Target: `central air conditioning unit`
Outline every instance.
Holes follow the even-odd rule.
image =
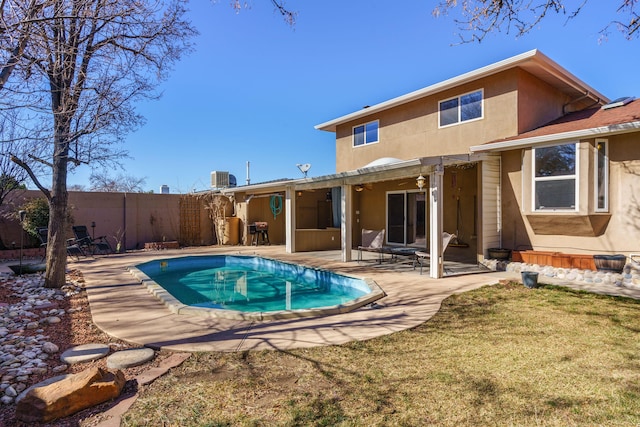
[[[228,188],[230,185],[229,179],[230,175],[228,171],[211,171],[211,188]]]

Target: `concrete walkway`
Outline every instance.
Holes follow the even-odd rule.
[[[413,270],[410,265],[398,263],[353,262],[341,263],[338,251],[286,254],[283,246],[257,247],[211,247],[176,250],[135,252],[70,262],[69,268],[79,268],[84,274],[94,323],[111,336],[139,345],[175,351],[237,351],[271,349],[287,349],[340,344],[356,340],[368,339],[418,326],[428,320],[438,311],[442,301],[452,294],[465,292],[509,278],[520,279],[512,273],[494,272],[452,277],[434,280]],[[261,255],[314,267],[319,267],[354,276],[372,278],[388,295],[370,307],[364,307],[353,312],[333,316],[257,322],[219,319],[173,314],[128,272],[127,267],[150,260],[190,255],[225,254]],[[589,291],[640,298],[640,290],[630,291],[613,286],[604,290],[600,287]],[[556,283],[579,288],[570,283]]]
[[[487,273],[434,280],[413,270],[410,265],[396,263],[354,262],[344,263],[339,261],[339,252],[323,252],[286,254],[282,246],[261,247],[191,248],[183,250],[148,251],[106,256],[69,263],[69,268],[79,268],[84,274],[94,324],[110,335],[134,344],[176,351],[236,351],[270,349],[286,349],[345,343],[351,341],[368,339],[421,325],[435,314],[446,297],[497,282],[506,273]],[[128,266],[154,259],[191,255],[218,254],[256,254],[315,267],[320,267],[359,277],[368,277],[376,281],[388,295],[370,307],[365,307],[349,313],[325,317],[293,319],[262,322],[217,319],[173,314],[157,299],[146,291],[127,270]]]

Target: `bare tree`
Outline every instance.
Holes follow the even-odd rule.
[[[32,33],[34,20],[38,18],[44,4],[43,0],[30,0],[26,1],[14,0],[2,0],[0,3],[0,45],[2,48],[0,51],[0,90],[2,89],[10,76],[20,61]]]
[[[227,212],[231,210],[233,201],[229,196],[210,193],[205,196],[204,200],[205,208],[208,212],[209,216],[213,223],[213,227],[215,232],[218,245],[223,245],[224,243],[226,228],[226,224],[225,217],[227,216]]]
[[[10,160],[11,153],[23,151],[25,147],[24,141],[20,138],[18,129],[16,127],[16,122],[11,118],[15,119],[17,112],[13,111],[8,115],[0,115],[0,205],[2,205],[9,194],[14,191],[25,187],[24,183],[28,177],[26,170],[20,167]]]
[[[93,172],[89,179],[91,184],[90,189],[91,191],[100,192],[120,192],[139,193],[144,192],[143,186],[146,182],[146,178],[139,178],[129,175],[120,174],[114,177],[109,176],[106,172]]]
[[[126,133],[142,124],[143,118],[134,111],[134,103],[141,98],[154,98],[156,85],[165,78],[172,64],[190,49],[189,40],[196,32],[184,18],[186,0],[41,0],[28,25],[17,28],[14,40],[28,40],[20,46],[19,62],[13,63],[13,73],[19,72],[22,78],[5,80],[3,88],[4,103],[26,108],[42,122],[49,121],[49,135],[39,143],[49,146],[51,160],[37,159],[51,168],[52,184],[50,189],[41,183],[27,159],[14,152],[12,160],[25,169],[34,183],[48,199],[51,208],[45,279],[45,287],[60,287],[65,283],[67,214],[68,206],[67,175],[69,168],[85,163],[107,163],[121,157],[124,152],[113,145],[122,141]]]
[[[460,29],[471,37],[460,36],[463,42],[480,42],[491,32],[503,30],[508,34],[515,30],[517,36],[521,36],[532,31],[548,14],[553,13],[566,16],[568,21],[582,12],[589,0],[581,0],[578,4],[564,0],[441,0],[439,4],[433,11],[434,16],[443,15],[454,9],[459,8],[463,18],[455,20]],[[612,18],[603,17],[603,26],[600,31],[601,37],[607,37],[613,27],[630,40],[639,37],[640,17],[637,10],[638,0],[619,0],[617,4],[613,2],[609,3],[611,8]]]
[[[270,0],[275,9],[276,12],[280,14],[288,25],[293,26],[295,25],[296,18],[297,16],[297,12],[291,10],[286,7],[284,1],[274,0]],[[231,6],[238,14],[243,8],[248,8],[251,6],[245,1],[235,0],[231,0]],[[214,4],[218,0],[213,0]]]
[[[68,191],[75,191],[82,192],[87,191],[85,186],[81,184],[74,184],[68,186]]]

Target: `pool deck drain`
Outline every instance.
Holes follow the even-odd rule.
[[[504,273],[490,273],[433,280],[407,266],[390,266],[366,262],[358,264],[354,261],[345,263],[338,260],[339,252],[286,254],[283,247],[271,246],[256,248],[245,247],[197,248],[182,250],[148,251],[114,255],[70,263],[70,267],[80,269],[84,275],[94,323],[109,335],[141,346],[176,351],[237,351],[271,349],[287,349],[341,344],[352,341],[368,339],[411,328],[423,323],[436,314],[443,299],[454,293],[460,293],[494,283],[505,277]],[[173,313],[130,275],[126,267],[153,259],[188,255],[225,253],[259,255],[315,267],[324,268],[348,275],[373,279],[388,295],[376,303],[351,312],[322,317],[283,319],[262,322],[180,315]]]

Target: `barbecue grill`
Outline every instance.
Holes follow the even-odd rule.
[[[262,241],[262,244],[270,244],[268,233],[268,222],[255,222],[248,225],[248,230],[251,237],[251,245],[259,245]]]

